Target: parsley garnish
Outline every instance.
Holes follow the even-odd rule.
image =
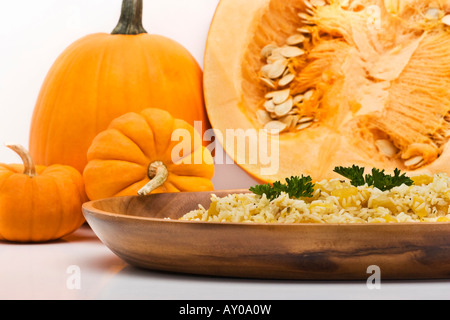
[[[290,198],[312,197],[314,192],[314,185],[310,176],[302,176],[301,178],[297,176],[293,177],[285,179],[286,183],[281,183],[280,181],[274,182],[271,186],[271,184],[258,185],[250,188],[250,191],[256,194],[261,196],[265,194],[268,200],[273,200],[280,196],[283,192],[288,194]]]
[[[395,187],[400,186],[403,184],[410,186],[413,185],[413,180],[407,177],[405,173],[401,174],[401,170],[397,169],[394,170],[394,176],[385,174],[385,170],[381,170],[374,168],[371,175],[369,174],[364,175],[365,168],[356,166],[351,167],[336,167],[333,171],[349,179],[352,185],[358,187],[367,184],[368,186],[372,186],[381,190],[382,191],[386,191],[390,190]]]
[[[333,171],[349,179],[352,185],[357,187],[365,185],[366,182],[364,178],[364,173],[365,169],[355,165],[351,166],[353,167],[344,168],[346,167],[336,167]]]

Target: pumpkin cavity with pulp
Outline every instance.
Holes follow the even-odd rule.
[[[231,118],[222,115],[226,112],[242,114],[234,125],[246,128],[263,128],[280,133],[280,175],[272,177],[259,177],[255,167],[247,167],[248,171],[262,180],[275,180],[299,172],[325,178],[334,166],[359,164],[368,167],[382,167],[392,172],[396,167],[411,172],[449,172],[447,146],[450,136],[450,28],[450,1],[386,0],[282,0],[249,1],[246,5],[251,18],[244,18],[242,27],[248,32],[244,38],[233,27],[230,34],[241,47],[234,57],[220,57],[220,48],[227,45],[226,39],[222,44],[212,38],[222,34],[221,26],[231,19],[227,16],[238,1],[230,0],[220,5],[211,30],[205,60],[205,93],[211,124],[217,129],[230,126]],[[228,101],[220,95],[216,98],[218,84],[231,78],[239,82],[238,88],[228,90]],[[222,72],[221,80],[211,74],[218,71],[214,64],[219,65],[235,62],[240,68]]]

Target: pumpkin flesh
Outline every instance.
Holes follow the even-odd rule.
[[[440,2],[400,1],[403,5],[391,13],[388,4],[396,1],[305,1],[287,0],[246,1],[243,9],[239,0],[221,1],[211,28],[205,58],[205,93],[206,105],[213,128],[221,131],[228,129],[264,129],[257,112],[265,112],[266,94],[288,88],[291,96],[305,95],[309,89],[315,93],[310,101],[304,101],[295,106],[298,118],[314,116],[315,120],[305,129],[300,130],[294,125],[291,130],[284,130],[279,137],[279,173],[269,176],[261,176],[261,164],[239,164],[248,172],[261,181],[276,181],[292,175],[305,174],[321,179],[335,178],[334,166],[351,166],[355,164],[369,168],[376,167],[392,171],[397,168],[416,174],[424,173],[449,172],[448,162],[450,155],[448,144],[450,125],[449,63],[450,29],[440,20],[424,19],[423,16],[436,6],[441,13],[449,12],[449,6]],[[261,54],[268,44],[282,49],[291,36],[301,33],[307,40],[300,47],[306,53],[290,59],[290,71],[295,77],[288,86],[275,86],[271,89],[265,81],[261,81],[267,61]],[[229,154],[235,154],[232,143],[222,141]],[[288,117],[278,117],[267,114],[267,121],[276,120],[283,121]],[[234,42],[233,51],[224,53],[224,49]],[[237,19],[242,22],[234,28],[231,19]],[[379,29],[373,29],[373,21],[380,22]]]

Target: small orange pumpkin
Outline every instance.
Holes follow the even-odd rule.
[[[0,164],[0,240],[5,240],[17,242],[44,242],[58,239],[71,233],[79,228],[85,221],[81,208],[82,204],[87,200],[84,191],[84,184],[81,174],[74,168],[62,165],[53,165],[49,167],[41,166],[35,166],[32,159],[26,149],[19,145],[8,145],[9,148],[19,154],[23,161],[24,165],[14,164]]]
[[[92,200],[118,196],[138,195],[146,195],[150,193],[202,191],[212,191],[214,187],[211,180],[214,175],[214,164],[211,154],[208,149],[203,146],[201,136],[186,121],[174,118],[169,112],[160,109],[150,108],[139,113],[128,113],[112,121],[108,129],[98,134],[91,144],[87,154],[88,162],[83,173],[87,195]]]
[[[30,153],[36,162],[43,165],[60,164],[70,165],[82,172],[87,162],[86,153],[94,137],[100,132],[106,129],[112,120],[128,112],[138,112],[147,108],[157,108],[161,106],[175,117],[185,120],[192,125],[197,121],[202,121],[203,131],[210,127],[204,106],[203,93],[203,74],[199,65],[189,51],[176,41],[159,35],[148,34],[142,25],[143,0],[123,0],[122,13],[119,23],[112,33],[98,33],[89,35],[77,41],[67,48],[54,63],[43,84],[33,114],[30,132]]]

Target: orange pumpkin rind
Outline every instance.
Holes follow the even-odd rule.
[[[201,138],[192,126],[183,120],[173,118],[170,113],[161,109],[152,108],[144,110],[140,113],[128,113],[112,121],[108,129],[98,134],[92,143],[87,153],[88,163],[83,173],[87,195],[92,200],[119,196],[144,195],[151,193],[201,191],[213,191],[214,187],[211,180],[214,175],[214,163],[210,151],[202,145]],[[179,139],[177,132],[183,133],[183,139]]]
[[[30,243],[35,242],[45,242],[59,239],[77,230],[85,221],[81,207],[87,199],[84,190],[84,183],[81,174],[75,169],[67,165],[36,166],[25,148],[19,145],[8,145],[8,147],[20,155],[23,160],[24,164],[0,164],[0,239],[16,242]]]

